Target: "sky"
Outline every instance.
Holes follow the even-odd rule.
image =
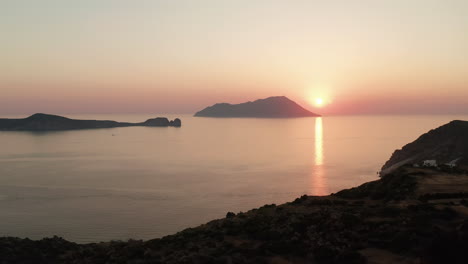
[[[326,115],[359,114],[439,114],[468,113],[468,0],[325,0],[321,1],[307,0],[278,1],[274,0],[137,0],[133,1],[115,0],[0,0],[0,115],[41,112],[52,113],[192,113],[218,102],[239,103],[272,96],[284,95],[313,111]],[[320,97],[324,103],[319,107],[313,103]]]

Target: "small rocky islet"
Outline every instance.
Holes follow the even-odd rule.
[[[327,196],[303,196],[291,202],[280,205],[271,204],[245,212],[227,212],[225,218],[212,221],[198,227],[187,229],[173,235],[146,241],[136,240],[78,244],[57,237],[35,240],[8,237],[0,238],[0,263],[302,263],[468,263],[468,172],[463,165],[428,167],[414,166],[418,163],[408,163],[395,168],[377,180]],[[428,147],[438,142],[446,144],[453,135],[443,126],[447,139],[443,140],[437,135],[437,141],[424,140],[424,144]],[[424,158],[445,158],[443,153],[426,152]],[[449,130],[457,130],[458,122],[455,126],[451,125]],[[456,140],[458,145],[468,137]],[[408,148],[402,148],[402,155]]]

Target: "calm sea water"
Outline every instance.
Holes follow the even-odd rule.
[[[415,139],[422,133],[455,119],[468,120],[468,116],[356,116],[288,119],[222,119],[185,116],[163,115],[170,118],[181,117],[183,124],[181,128],[160,128],[138,127],[39,133],[25,132],[0,132],[0,236],[16,236],[36,239],[56,235],[78,242],[91,242],[115,239],[150,239],[174,233],[188,227],[193,227],[213,219],[224,217],[227,211],[239,212],[267,204],[289,202],[303,194],[324,195],[377,179],[376,173],[394,150]],[[96,119],[108,119],[120,121],[143,121],[155,115],[68,115],[75,118]]]

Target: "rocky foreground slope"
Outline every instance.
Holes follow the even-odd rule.
[[[228,213],[226,218],[212,221],[196,228],[190,228],[171,236],[147,241],[132,240],[124,242],[117,241],[88,244],[76,244],[57,237],[35,241],[10,237],[0,238],[0,263],[468,263],[468,174],[464,171],[444,171],[407,167],[403,167],[379,180],[323,197],[303,196],[292,202],[278,206],[273,204],[246,212]]]
[[[160,127],[166,127],[170,126],[181,127],[181,120],[176,118],[175,120],[169,121],[167,118],[161,117],[146,120],[145,122],[135,123],[110,121],[108,120],[80,120],[67,118],[61,116],[38,113],[22,119],[8,119],[4,118],[0,119],[0,131],[50,131],[65,130],[86,129],[107,128],[124,127],[137,126]]]

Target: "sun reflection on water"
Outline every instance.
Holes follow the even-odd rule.
[[[322,118],[318,116],[315,120],[315,165],[318,166],[323,164],[323,135]]]
[[[315,157],[313,169],[311,178],[312,188],[312,195],[328,195],[327,185],[325,179],[325,171],[323,163],[324,159],[323,140],[323,132],[322,117],[317,117],[315,120],[315,153]]]

